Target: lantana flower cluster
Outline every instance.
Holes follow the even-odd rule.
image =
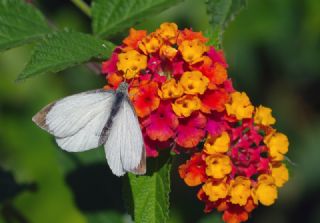
[[[271,109],[263,106],[254,107],[245,92],[236,91],[233,87],[227,73],[227,65],[223,52],[207,45],[208,39],[203,36],[201,32],[195,32],[190,29],[179,30],[175,23],[163,23],[156,31],[148,34],[145,30],[130,29],[129,36],[124,39],[122,44],[115,49],[110,59],[102,63],[102,72],[106,74],[107,84],[105,88],[116,88],[121,82],[125,81],[129,83],[129,95],[141,125],[148,157],[157,157],[160,149],[172,148],[176,152],[187,152],[191,154],[190,159],[179,167],[179,174],[186,184],[191,187],[199,187],[198,198],[205,203],[205,212],[209,212],[215,209],[223,213],[223,221],[231,223],[247,221],[250,212],[260,204],[268,206],[274,203],[278,195],[276,190],[288,180],[288,171],[283,161],[288,149],[289,142],[285,135],[276,131],[272,126],[276,122],[271,113]]]

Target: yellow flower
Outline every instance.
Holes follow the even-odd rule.
[[[143,52],[145,54],[154,53],[158,51],[162,43],[161,39],[154,33],[152,33],[146,37],[139,43],[139,47]]]
[[[118,70],[123,71],[125,79],[131,79],[135,77],[140,71],[141,70],[146,68],[147,64],[147,58],[146,56],[141,54],[135,50],[131,50],[129,51],[124,53],[120,53],[118,56],[118,60],[117,65]]]
[[[201,103],[200,99],[196,96],[188,95],[184,95],[183,97],[176,99],[176,101],[172,104],[172,108],[175,113],[179,116],[189,117],[192,113],[192,112],[200,109],[201,107]]]
[[[192,64],[199,61],[202,57],[202,55],[208,50],[207,46],[200,40],[198,39],[194,39],[192,40],[187,40],[183,41],[179,47],[179,51],[180,51],[185,61]]]
[[[207,87],[209,83],[209,79],[205,76],[199,71],[193,71],[189,72],[184,72],[180,80],[180,83],[184,89],[184,93],[189,94],[195,95],[196,94],[203,94],[207,88]]]
[[[227,196],[228,192],[228,186],[224,181],[220,181],[208,180],[202,187],[202,188],[204,192],[209,198],[210,201],[213,202],[218,201],[216,200],[224,198]]]
[[[251,118],[254,108],[251,104],[251,103],[246,93],[242,92],[243,93],[237,92],[235,92],[231,94],[232,101],[231,104],[226,104],[226,108],[228,116],[229,115],[235,115],[238,120],[241,120],[245,118]]]
[[[262,204],[266,206],[269,206],[273,204],[277,198],[278,195],[276,185],[275,186],[273,177],[265,174],[258,176],[258,183],[253,193],[256,201],[258,201]]]
[[[276,133],[270,136],[269,135],[265,137],[264,142],[267,146],[269,149],[270,156],[271,156],[273,161],[280,161],[284,159],[284,153],[285,155],[288,151],[289,143],[287,136],[281,133]]]
[[[235,178],[235,179],[231,181],[230,192],[229,191],[230,199],[231,203],[235,204],[239,204],[240,206],[244,206],[247,202],[247,201],[251,194],[251,188],[250,190],[251,185],[251,181],[247,178],[242,176],[239,176]]]
[[[265,107],[261,105],[257,108],[256,109],[254,117],[254,123],[257,124],[261,124],[266,126],[267,125],[271,125],[275,124],[276,120],[275,119],[272,115],[271,112],[273,111],[269,108]]]
[[[209,156],[205,159],[207,167],[206,169],[206,173],[208,176],[212,176],[213,178],[220,179],[224,177],[226,175],[230,173],[232,169],[231,165],[231,161],[229,157],[225,155],[217,153]]]
[[[162,23],[160,26],[160,27],[156,32],[163,40],[168,41],[172,44],[175,44],[177,39],[178,31],[178,26],[174,23]]]
[[[166,82],[162,84],[161,89],[158,90],[158,95],[159,95],[161,99],[166,99],[177,98],[183,95],[183,89],[181,85],[175,82],[177,81],[173,78],[166,81]]]
[[[206,154],[224,153],[228,151],[230,142],[230,138],[227,132],[222,132],[222,134],[218,137],[216,138],[209,134],[204,145],[204,152],[208,153]]]
[[[160,55],[169,59],[170,60],[172,60],[176,55],[178,51],[176,51],[178,50],[170,46],[166,45],[162,45],[160,49]]]
[[[280,164],[272,166],[272,177],[274,178],[275,184],[277,187],[281,187],[287,182],[289,178],[289,174],[288,169],[287,169],[285,164]]]

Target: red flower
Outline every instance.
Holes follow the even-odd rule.
[[[137,114],[140,117],[144,117],[148,115],[153,111],[158,108],[159,104],[160,104],[160,100],[158,96],[158,85],[157,83],[153,81],[145,84],[142,82],[140,82],[140,86],[138,88],[134,88],[130,89],[130,95],[133,97],[131,98]]]
[[[202,106],[201,110],[207,113],[211,112],[209,111],[211,110],[220,112],[224,110],[225,110],[225,105],[229,100],[229,94],[224,89],[220,89],[219,87],[219,89],[211,91],[206,91],[202,98]]]
[[[117,66],[118,58],[118,54],[116,53],[112,53],[112,55],[109,60],[106,61],[102,63],[102,73],[105,74],[111,74],[117,72]]]

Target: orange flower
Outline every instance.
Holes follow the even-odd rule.
[[[229,94],[224,89],[220,89],[219,87],[219,89],[211,91],[206,91],[202,98],[202,105],[201,110],[206,113],[210,113],[211,110],[220,112],[225,110],[225,105],[229,100]]]
[[[226,180],[216,180],[210,179],[206,181],[206,182],[202,187],[203,190],[208,197],[208,199],[212,202],[214,202],[220,199],[221,199],[225,198],[228,194],[228,184],[224,181]]]
[[[171,43],[171,44],[175,44],[176,43],[176,39],[178,32],[178,26],[174,23],[162,23],[160,26],[160,27],[156,32],[162,39]]]
[[[215,63],[213,67],[213,75],[210,77],[209,78],[211,82],[211,83],[218,84],[218,85],[223,83],[227,78],[227,71],[225,67],[219,63]]]
[[[189,63],[192,64],[196,63],[202,60],[203,60],[203,55],[208,49],[208,47],[202,42],[198,39],[193,39],[195,40],[186,40],[181,43],[178,48],[181,53],[184,60]]]
[[[144,117],[148,115],[153,111],[158,108],[159,104],[160,104],[160,100],[157,93],[158,91],[158,85],[157,83],[152,81],[151,83],[145,84],[144,85],[142,81],[139,88],[132,88],[129,93],[132,95],[132,101],[135,108],[136,112],[139,117]]]
[[[162,43],[162,39],[159,38],[155,33],[151,33],[142,40],[139,44],[140,51],[141,50],[142,50],[144,54],[154,53],[158,51]]]
[[[147,32],[144,30],[136,30],[133,28],[131,28],[130,31],[129,36],[123,40],[123,43],[129,48],[133,49],[137,49],[138,45],[143,38],[147,36]]]
[[[186,150],[191,158],[178,168],[179,175],[188,186],[194,187],[198,186],[198,199],[205,203],[204,212],[208,213],[214,210],[223,213],[223,222],[228,223],[240,223],[248,220],[249,214],[260,204],[267,206],[272,205],[278,197],[278,188],[284,185],[289,179],[288,170],[283,162],[289,146],[288,138],[283,134],[277,132],[272,126],[275,122],[271,109],[261,106],[255,109],[246,93],[235,90],[227,72],[228,67],[222,50],[218,50],[208,44],[208,39],[203,36],[201,32],[195,32],[191,29],[179,30],[177,25],[173,23],[163,23],[157,30],[148,34],[143,30],[130,29],[130,35],[123,40],[123,44],[115,48],[110,59],[102,64],[102,73],[106,75],[108,83],[104,89],[114,89],[123,81],[129,84],[129,96],[136,111],[142,130],[147,156],[157,157],[160,150],[167,148],[177,152]]]
[[[189,186],[197,186],[204,182],[205,182],[206,178],[205,169],[205,163],[203,159],[202,158],[202,154],[200,153],[196,153],[184,164],[180,165],[179,170],[180,177],[184,179],[185,183]]]
[[[192,40],[197,39],[204,43],[205,43],[209,40],[203,36],[202,33],[203,32],[195,32],[189,29],[185,29],[182,31],[180,31],[177,42],[180,45],[183,41],[188,40]]]
[[[223,219],[226,223],[240,223],[248,220],[248,214],[245,210],[245,209],[239,206],[235,205],[234,205],[230,207],[225,211],[224,210]]]
[[[124,77],[127,79],[131,79],[137,76],[141,70],[145,69],[147,66],[147,57],[144,55],[135,50],[131,50],[124,53],[120,53],[118,56],[117,68],[124,73]]]
[[[117,88],[119,84],[123,81],[123,79],[122,75],[120,75],[116,73],[111,73],[113,74],[110,74],[106,77],[109,85],[111,85],[116,88]]]
[[[172,61],[176,55],[178,51],[178,50],[173,47],[172,47],[168,45],[162,45],[160,49],[160,56],[167,58]]]
[[[195,70],[200,70],[210,81],[208,87],[210,89],[215,89],[217,84],[218,85],[223,84],[227,79],[227,71],[225,67],[221,63],[215,62],[214,65],[211,58],[207,56],[202,56],[203,60],[198,63],[194,66],[191,68]]]
[[[190,95],[185,95],[177,99],[176,100],[172,105],[173,110],[176,114],[177,116],[182,117],[188,117],[195,111],[200,109],[201,107],[201,103],[200,99],[196,96]]]

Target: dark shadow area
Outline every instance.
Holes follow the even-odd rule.
[[[75,201],[80,210],[87,212],[95,212],[109,210],[117,210],[123,212],[125,211],[122,200],[121,179],[113,175],[108,168],[106,163],[97,163],[92,165],[82,166],[71,172],[67,174],[66,179],[67,184],[68,184],[73,192]]]

